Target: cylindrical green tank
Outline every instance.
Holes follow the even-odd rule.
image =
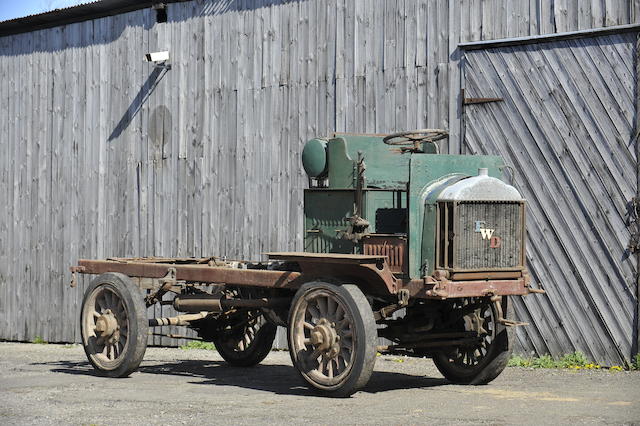
[[[308,176],[312,178],[321,178],[326,176],[328,169],[327,143],[325,140],[317,139],[310,139],[305,145],[302,154],[302,161],[304,169]]]

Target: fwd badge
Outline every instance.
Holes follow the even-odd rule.
[[[499,248],[501,245],[501,237],[493,236],[495,229],[486,228],[485,225],[486,225],[485,221],[475,221],[475,232],[480,233],[483,240],[489,240],[489,248]]]

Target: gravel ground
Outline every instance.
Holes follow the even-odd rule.
[[[577,423],[640,424],[640,372],[627,372],[556,370],[509,368],[491,384],[484,386],[455,386],[443,379],[430,360],[387,356],[378,357],[374,374],[366,389],[347,399],[321,398],[306,387],[293,369],[287,352],[272,352],[260,366],[245,369],[228,367],[214,351],[149,348],[139,371],[127,379],[110,379],[95,376],[79,345],[48,345],[0,343],[0,424],[175,424],[214,423],[253,424],[257,423],[372,424],[440,423],[451,424],[573,424]]]

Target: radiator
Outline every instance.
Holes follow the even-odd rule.
[[[438,223],[441,227],[440,252],[440,265],[456,270],[481,270],[512,269],[521,267],[523,263],[524,215],[524,204],[520,202],[448,202],[438,206],[441,210],[441,219]]]

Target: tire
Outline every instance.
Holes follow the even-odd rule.
[[[491,338],[491,342],[485,347],[486,352],[475,365],[464,364],[464,355],[461,361],[459,356],[465,350],[459,347],[449,351],[437,352],[433,354],[433,362],[444,377],[454,383],[461,384],[482,385],[491,382],[505,369],[511,356],[514,336],[514,327],[510,327],[497,323],[498,315],[492,303],[483,308],[489,310],[492,319]],[[514,317],[513,308],[507,298],[503,296],[502,307],[508,319]],[[482,354],[481,349],[477,349],[478,353]],[[467,353],[471,350],[467,348]]]
[[[289,351],[293,364],[305,381],[325,395],[337,397],[347,397],[363,388],[369,380],[373,370],[376,358],[377,329],[371,307],[361,290],[355,285],[336,285],[319,281],[304,284],[296,293],[290,310],[288,332]]]
[[[212,337],[213,342],[217,350],[222,357],[228,364],[239,367],[247,367],[259,364],[271,351],[277,330],[277,326],[267,321],[260,311],[249,311],[237,318],[241,321],[245,321],[249,315],[258,316],[255,320],[235,333],[219,333]],[[232,322],[229,326],[233,326]]]
[[[111,377],[127,377],[138,368],[144,356],[146,350],[148,335],[148,322],[144,300],[139,288],[126,275],[118,273],[104,273],[95,278],[84,293],[81,311],[80,320],[82,343],[89,362],[100,375]]]

